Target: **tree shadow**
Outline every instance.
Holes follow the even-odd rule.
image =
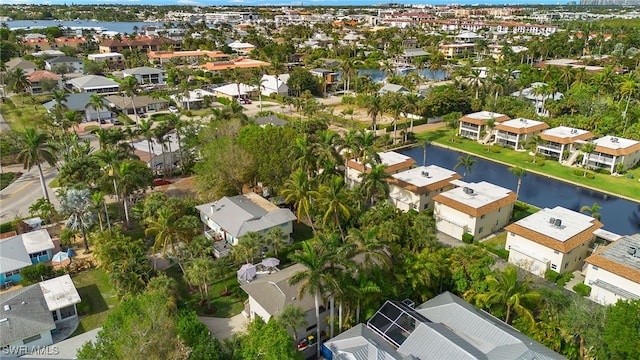
[[[91,284],[77,289],[77,290],[82,300],[78,307],[79,315],[84,315],[95,314],[100,313],[109,309],[109,307],[96,284]]]

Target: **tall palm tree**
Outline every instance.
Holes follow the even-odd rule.
[[[246,264],[251,264],[254,258],[264,243],[264,237],[260,233],[254,232],[248,232],[239,238],[237,243],[232,249],[232,253],[235,260],[242,260],[246,261]]]
[[[580,212],[583,213],[587,213],[592,217],[598,220],[602,219],[601,218],[601,214],[598,212],[601,208],[601,206],[597,203],[595,203],[591,206],[585,205],[580,208]]]
[[[331,247],[326,247],[317,242],[309,241],[305,241],[302,245],[302,249],[297,251],[289,256],[292,261],[301,265],[306,269],[293,275],[289,280],[289,284],[294,285],[299,285],[299,289],[298,298],[302,299],[305,294],[313,295],[314,299],[316,320],[317,324],[316,330],[317,348],[317,354],[321,354],[321,337],[322,327],[319,310],[321,298],[326,291],[337,287],[336,279],[333,275],[334,269],[331,264],[335,258],[335,254],[330,251]]]
[[[129,226],[129,217],[128,200],[129,196],[139,189],[143,189],[150,185],[153,178],[152,172],[144,162],[137,160],[126,160],[118,164],[113,169],[113,177],[116,190],[123,202],[123,209],[124,209],[126,225]]]
[[[215,261],[209,257],[203,257],[201,258],[196,258],[189,263],[186,268],[184,274],[189,283],[198,286],[202,300],[206,300],[207,304],[207,308],[211,308],[211,298],[209,290],[209,285],[215,281],[216,279]]]
[[[458,157],[458,162],[454,167],[453,169],[455,170],[460,167],[464,168],[463,174],[463,178],[466,177],[467,173],[470,174],[473,166],[476,162],[476,160],[470,155],[465,156],[467,157],[461,156]]]
[[[386,199],[389,195],[389,185],[386,180],[390,178],[390,175],[385,171],[387,167],[383,164],[372,164],[369,172],[365,171],[360,174],[361,181],[360,188],[365,198],[369,200],[372,207],[376,202],[382,199]]]
[[[340,231],[341,237],[344,242],[345,234],[342,227],[342,220],[349,220],[355,211],[350,205],[350,195],[341,176],[333,176],[326,184],[322,184],[317,191],[312,191],[312,196],[317,199],[319,207],[323,211],[322,222],[325,227],[330,223]]]
[[[393,144],[397,143],[396,142],[397,128],[397,123],[399,118],[403,111],[405,106],[404,98],[401,94],[397,93],[389,93],[389,95],[385,95],[385,108],[389,110],[393,116],[394,131],[393,140]]]
[[[472,69],[469,76],[467,80],[468,80],[469,85],[475,92],[475,99],[478,99],[479,95],[479,91],[480,87],[482,87],[484,83],[484,79],[481,76],[481,70],[477,69]]]
[[[301,169],[297,169],[291,174],[290,178],[285,181],[283,188],[280,193],[286,203],[292,204],[296,210],[296,214],[299,222],[305,216],[308,220],[313,231],[315,234],[315,230],[310,211],[311,211],[312,198],[313,194],[312,190],[311,182],[307,174]]]
[[[287,245],[287,237],[283,231],[280,227],[274,227],[269,230],[265,236],[265,240],[266,244],[271,246],[273,249],[276,257],[278,257],[278,250]]]
[[[155,252],[161,249],[161,257],[165,257],[168,249],[170,248],[173,256],[177,261],[179,266],[184,273],[185,270],[181,262],[180,243],[188,244],[195,235],[197,230],[193,225],[197,222],[194,216],[185,216],[178,210],[166,206],[160,208],[153,216],[145,219],[145,236],[154,236],[154,243],[152,249]]]
[[[580,150],[587,155],[585,160],[583,164],[584,168],[584,172],[583,176],[586,177],[587,171],[589,167],[590,157],[593,152],[594,152],[596,147],[594,143],[590,142],[586,142],[588,143],[583,144]]]
[[[382,99],[377,94],[367,98],[366,107],[367,113],[372,119],[372,129],[375,137],[377,127],[376,121],[378,115],[384,112],[384,107]]]
[[[95,94],[91,94],[90,97],[89,102],[86,104],[85,108],[92,108],[96,111],[98,118],[98,123],[100,128],[102,127],[102,123],[100,115],[100,111],[103,109],[107,109],[107,107],[102,100],[102,99],[99,95]]]
[[[620,85],[620,89],[619,90],[620,94],[620,98],[623,99],[626,97],[626,104],[625,109],[622,114],[624,119],[623,134],[625,133],[628,121],[627,114],[631,98],[633,97],[635,98],[638,93],[640,89],[638,82],[634,73],[630,73],[629,75],[626,75],[623,81]]]
[[[153,157],[154,153],[152,149],[151,141],[154,136],[154,132],[153,127],[154,121],[150,118],[148,119],[141,119],[138,124],[138,128],[139,132],[146,140],[148,145],[149,159],[149,165],[151,165],[151,161]]]
[[[278,322],[284,326],[291,329],[294,339],[297,344],[298,340],[298,335],[297,330],[302,327],[307,327],[307,322],[305,319],[306,312],[301,308],[293,304],[288,304],[290,305],[285,306],[278,315]]]
[[[501,306],[505,306],[505,323],[510,324],[512,319],[512,311],[515,311],[519,316],[526,317],[532,324],[535,320],[531,311],[528,307],[535,304],[540,300],[541,296],[538,292],[530,289],[531,280],[521,280],[515,266],[509,265],[504,270],[493,275],[489,275],[486,279],[489,290],[485,293],[476,295],[476,300],[483,304]]]
[[[510,169],[508,170],[518,178],[516,193],[518,197],[519,193],[521,187],[522,179],[526,174],[526,170],[520,167],[514,167],[516,166],[508,168]]]
[[[15,68],[9,75],[9,82],[8,84],[10,89],[15,92],[21,94],[21,101],[24,105],[24,94],[29,87],[30,83],[23,69],[19,68]]]
[[[139,121],[138,113],[136,108],[134,99],[135,95],[138,85],[137,79],[133,76],[126,76],[122,81],[120,85],[123,92],[128,96],[130,96],[131,103],[135,114],[136,125]]]
[[[95,224],[94,204],[92,200],[91,194],[88,189],[67,189],[59,199],[61,206],[61,213],[69,215],[69,217],[65,223],[66,227],[73,230],[80,230],[84,241],[85,250],[89,251],[89,246],[86,233],[89,228]]]
[[[46,186],[41,164],[44,162],[48,163],[52,168],[56,163],[55,148],[49,141],[48,135],[33,128],[26,128],[23,133],[19,134],[20,145],[21,149],[17,156],[17,160],[23,163],[24,169],[29,170],[35,165],[38,169],[39,177],[43,193],[45,200],[50,202],[49,195]]]
[[[111,226],[109,220],[108,209],[104,200],[105,193],[98,191],[91,194],[91,197],[94,204],[94,210],[98,217],[100,229],[102,231],[104,231],[103,220],[103,212],[106,217],[106,221],[110,232],[111,230]],[[104,206],[104,211],[102,210]]]

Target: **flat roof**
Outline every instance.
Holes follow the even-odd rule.
[[[616,155],[627,155],[636,151],[640,151],[640,142],[634,140],[607,135],[592,141],[596,146],[596,151],[609,154]]]
[[[501,114],[488,111],[479,111],[481,112],[477,112],[469,114],[464,115],[464,117],[481,120],[488,120],[493,118],[495,119],[507,116],[508,115]]]
[[[590,216],[558,206],[552,209],[545,208],[516,222],[516,224],[528,229],[532,230],[561,242],[564,242],[570,239],[593,226],[594,218]],[[560,220],[560,226],[551,223],[551,219],[555,220]]]
[[[434,165],[430,165],[428,166],[421,166],[398,173],[392,175],[393,178],[400,180],[408,184],[418,187],[425,187],[442,181],[458,179],[457,172]]]
[[[387,151],[385,152],[381,152],[377,154],[380,156],[381,163],[388,167],[391,166],[400,164],[409,161],[414,160],[410,157],[394,151]],[[367,164],[368,167],[371,167],[370,164]]]
[[[454,180],[451,183],[460,187],[458,187],[443,193],[439,195],[445,197],[468,206],[475,209],[491,204],[508,197],[513,193],[511,190],[484,181],[476,183],[468,183],[461,180]],[[473,192],[469,194],[465,192],[465,188],[471,189]]]
[[[40,282],[39,284],[46,302],[49,310],[52,311],[80,303],[81,299],[79,294],[69,275],[68,274]]]
[[[553,128],[544,130],[540,135],[544,140],[552,141],[560,143],[569,143],[578,140],[587,140],[593,138],[593,134],[589,131],[581,129],[564,126],[561,126]]]
[[[505,121],[496,126],[496,128],[507,128],[505,127],[516,129],[525,129],[532,130],[539,127],[544,126],[548,126],[546,123],[539,121],[523,118],[518,118]]]

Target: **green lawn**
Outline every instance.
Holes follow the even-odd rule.
[[[0,176],[0,190],[4,189],[5,188],[15,180],[21,176],[21,173],[18,173],[9,172],[5,173],[1,173]]]
[[[596,173],[593,179],[582,176],[582,172],[578,175],[573,174],[575,169],[565,166],[554,160],[546,160],[543,166],[538,166],[532,162],[532,156],[527,153],[529,151],[521,152],[506,148],[501,149],[499,153],[487,152],[487,145],[483,145],[468,139],[464,139],[454,142],[451,141],[451,130],[440,129],[435,131],[419,134],[420,142],[427,140],[492,160],[504,163],[513,166],[517,166],[532,172],[535,172],[571,182],[588,187],[634,199],[640,199],[640,184],[637,182],[640,177],[640,167],[629,172],[633,175],[633,179],[630,179],[625,176],[615,176]],[[538,154],[538,158],[542,157]]]
[[[77,306],[80,317],[80,325],[71,336],[77,335],[101,326],[111,309],[118,304],[118,300],[106,274],[102,269],[92,269],[73,276],[72,279],[82,300]]]
[[[38,105],[26,104],[22,104],[19,95],[13,98],[15,105],[6,101],[0,105],[0,110],[4,118],[13,131],[23,131],[26,127],[41,128],[42,126],[42,121],[47,113],[45,107]]]
[[[482,243],[488,247],[490,247],[496,249],[504,249],[506,244],[507,235],[507,231],[504,231],[492,238],[482,242]]]

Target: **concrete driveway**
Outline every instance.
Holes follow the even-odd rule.
[[[198,317],[201,322],[206,325],[210,332],[218,339],[223,339],[230,338],[235,333],[245,332],[250,320],[241,313],[230,318]]]

